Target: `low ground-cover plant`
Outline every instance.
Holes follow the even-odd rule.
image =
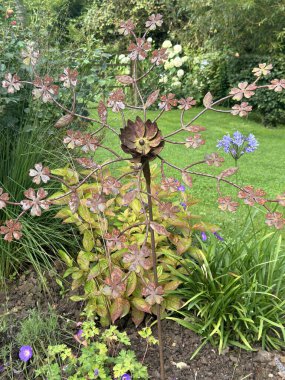
[[[44,376],[50,380],[60,380],[64,378],[69,380],[84,379],[82,378],[109,380],[115,379],[126,380],[131,380],[148,379],[147,368],[137,361],[135,354],[132,350],[127,350],[122,347],[131,345],[130,339],[125,332],[119,332],[115,326],[111,326],[103,332],[100,332],[93,321],[87,321],[82,324],[81,328],[75,336],[76,340],[80,343],[80,349],[78,353],[74,354],[71,348],[64,344],[57,345],[48,347],[46,362],[41,368],[36,371],[36,376]]]
[[[66,333],[59,323],[59,317],[54,310],[50,307],[48,312],[43,312],[37,309],[32,309],[24,319],[16,326],[11,321],[10,311],[7,311],[7,316],[1,316],[0,326],[5,325],[7,326],[1,332],[2,336],[7,336],[8,344],[1,346],[0,353],[0,378],[2,371],[5,378],[13,378],[13,373],[25,373],[26,377],[24,378],[30,378],[27,373],[30,373],[29,368],[25,368],[22,362],[27,363],[33,356],[33,367],[36,368],[43,364],[43,360],[46,354],[46,350],[49,345],[54,345],[61,341],[66,337]],[[17,333],[12,335],[11,331],[15,331],[16,329]]]
[[[192,177],[196,175],[216,180],[220,204],[223,210],[234,212],[239,204],[222,193],[220,184],[225,183],[238,189],[238,197],[251,206],[263,206],[266,211],[266,223],[279,229],[283,228],[285,221],[282,213],[276,211],[276,206],[285,206],[283,193],[275,199],[267,199],[264,191],[250,186],[240,186],[227,179],[238,171],[237,167],[226,168],[218,176],[194,170],[194,166],[199,165],[220,167],[224,160],[215,152],[207,155],[199,161],[187,164],[183,169],[177,164],[164,159],[163,150],[166,144],[182,145],[190,149],[196,149],[205,144],[202,134],[204,127],[193,123],[206,111],[227,112],[241,116],[247,115],[251,108],[246,101],[235,105],[232,110],[226,111],[217,108],[222,102],[230,99],[238,101],[251,98],[259,88],[279,91],[284,88],[284,79],[273,79],[270,84],[258,85],[259,80],[270,72],[270,65],[261,64],[252,70],[256,78],[252,83],[241,82],[224,98],[215,101],[211,93],[207,93],[203,99],[204,109],[189,121],[186,121],[187,111],[197,104],[193,97],[177,99],[172,92],[159,97],[159,89],[150,89],[144,97],[140,90],[140,84],[148,74],[167,59],[167,51],[163,47],[152,51],[148,70],[142,73],[138,69],[141,61],[146,59],[151,47],[145,35],[163,24],[162,16],[152,14],[147,21],[145,33],[140,37],[135,34],[135,26],[131,20],[120,23],[120,32],[133,38],[128,48],[129,56],[134,63],[132,75],[120,75],[115,78],[120,84],[133,86],[138,94],[139,104],[131,105],[127,103],[123,89],[119,88],[110,93],[106,105],[101,99],[98,103],[98,119],[77,113],[76,102],[77,71],[66,67],[57,81],[63,84],[62,92],[49,75],[42,76],[37,72],[36,61],[31,62],[33,77],[28,81],[21,80],[16,74],[7,73],[1,85],[11,93],[17,91],[25,84],[33,86],[33,97],[45,103],[55,103],[64,114],[56,123],[56,128],[64,128],[71,125],[76,117],[99,125],[96,131],[90,132],[68,129],[63,142],[76,153],[78,163],[84,170],[77,170],[71,166],[53,171],[39,162],[29,170],[35,184],[46,183],[51,179],[61,183],[63,191],[48,198],[48,192],[41,186],[36,192],[32,187],[24,191],[25,198],[19,202],[10,202],[9,193],[1,192],[1,207],[12,204],[22,207],[21,216],[6,221],[0,230],[6,241],[19,240],[22,235],[22,226],[18,218],[29,212],[34,216],[39,216],[52,205],[68,204],[69,210],[64,216],[65,222],[78,223],[83,235],[84,251],[79,254],[77,261],[79,267],[70,269],[76,287],[87,280],[85,290],[88,295],[90,307],[94,299],[94,310],[107,308],[112,320],[127,314],[131,305],[124,300],[123,295],[141,294],[139,302],[134,305],[138,311],[154,312],[157,316],[160,357],[161,379],[165,379],[163,360],[161,317],[167,294],[164,289],[173,285],[168,273],[163,278],[163,266],[160,262],[160,243],[164,248],[171,243],[179,253],[190,246],[191,229],[175,217],[181,211],[166,198],[159,199],[158,194],[162,190],[168,194],[192,186]],[[179,126],[176,130],[166,135],[158,128],[157,121],[162,115],[178,105],[181,112]],[[130,168],[136,179],[127,183],[125,190],[130,190],[125,194],[120,192],[122,177],[116,178],[107,170],[111,165],[126,161],[133,163]],[[116,135],[124,153],[119,153],[104,145],[97,136],[106,128]],[[122,127],[119,131],[108,124],[108,108],[122,116]],[[118,212],[117,206],[124,211],[118,220],[127,224],[126,228],[118,233],[112,223],[112,213]],[[150,164],[155,159],[160,162],[160,183],[158,189],[154,182]],[[100,164],[92,160],[97,149],[103,149],[109,152],[111,159]],[[127,238],[126,250],[110,255],[110,246],[122,243],[121,237]],[[100,261],[95,250],[102,247],[102,242],[106,245],[104,262],[90,267],[90,262]],[[142,118],[138,116],[133,120],[126,120],[124,110],[129,108],[143,113]],[[153,121],[147,117],[148,109],[158,103],[160,111]],[[180,176],[178,180],[167,176],[166,167],[174,168]],[[97,301],[102,294],[114,300],[112,305]],[[212,227],[201,223],[195,227],[201,231],[211,231]],[[109,210],[112,229],[107,231],[105,215]],[[172,140],[173,136],[180,136],[190,133],[184,141]],[[96,284],[97,273],[101,276],[101,266],[105,266],[102,279]],[[152,268],[152,274],[144,278],[141,274]],[[102,234],[101,243],[96,241],[99,228]],[[189,206],[186,201],[181,204],[182,208]],[[185,185],[178,185],[180,177]],[[67,97],[69,90],[71,94],[71,102]],[[169,262],[168,267],[177,263]],[[156,206],[160,210],[156,215]],[[175,234],[176,227],[180,232]],[[144,306],[139,310],[138,305]]]
[[[188,271],[187,275],[182,274],[177,271],[173,271],[182,286],[174,294],[180,294],[186,301],[183,308],[179,311],[180,317],[170,317],[184,326],[191,329],[204,337],[204,342],[193,355],[193,357],[207,341],[219,346],[219,353],[229,345],[234,345],[247,350],[252,350],[256,344],[261,344],[264,349],[282,349],[285,345],[284,313],[285,309],[285,248],[279,233],[254,233],[249,236],[244,234],[245,229],[237,235],[235,240],[219,242],[204,234],[201,241],[201,250],[194,261],[190,256],[180,263]]]

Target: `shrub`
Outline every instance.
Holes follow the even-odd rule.
[[[120,169],[123,174],[119,177],[125,180],[121,183],[105,171],[99,175],[92,176],[93,180],[81,187],[78,194],[77,209],[72,208],[73,199],[64,197],[66,186],[63,184],[63,192],[55,193],[54,197],[64,196],[60,201],[61,205],[67,204],[57,213],[56,217],[63,219],[63,223],[74,224],[83,236],[83,248],[79,253],[75,263],[63,251],[59,251],[62,258],[68,266],[65,276],[72,275],[72,289],[84,287],[84,295],[70,297],[75,301],[86,301],[86,311],[100,316],[102,325],[109,324],[126,315],[131,311],[133,321],[138,325],[144,318],[145,313],[156,313],[155,303],[160,302],[163,314],[166,310],[174,310],[180,308],[180,301],[178,297],[168,296],[169,290],[173,290],[179,285],[179,281],[173,281],[168,267],[176,268],[180,261],[171,257],[176,253],[181,255],[190,250],[192,241],[191,237],[193,229],[200,228],[196,217],[191,214],[191,206],[185,210],[181,203],[191,205],[196,203],[190,196],[185,194],[183,188],[177,180],[172,182],[173,189],[166,185],[161,187],[158,183],[153,185],[154,198],[153,203],[153,227],[155,231],[156,247],[158,258],[157,265],[160,293],[156,295],[154,291],[150,293],[153,282],[153,266],[150,249],[151,245],[151,237],[144,222],[147,200],[145,184],[141,179],[141,188],[142,194],[138,196],[137,183],[137,176],[132,167],[127,166]],[[61,176],[67,185],[75,184],[77,178],[81,175],[88,175],[93,172],[87,169],[76,172],[66,168],[52,170],[53,175]],[[152,168],[153,180],[158,176],[157,169]],[[211,225],[204,224],[204,228],[211,228]],[[183,191],[178,191],[181,186]]]
[[[180,287],[175,293],[187,300],[179,313],[182,317],[169,317],[182,325],[196,332],[204,337],[204,342],[193,355],[197,353],[207,341],[219,346],[219,353],[229,345],[234,345],[247,350],[252,350],[255,344],[261,343],[263,349],[282,349],[285,345],[284,313],[285,309],[285,247],[280,234],[270,233],[245,235],[246,227],[234,240],[222,243],[210,238],[210,242],[201,242],[201,250],[194,261],[189,255],[181,263],[187,272],[187,276],[176,271],[172,272],[181,283]]]

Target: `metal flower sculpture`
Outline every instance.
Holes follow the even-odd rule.
[[[220,210],[235,212],[239,203],[221,192],[220,182],[236,187],[240,199],[247,205],[264,207],[266,211],[266,223],[278,229],[284,228],[285,222],[283,214],[276,211],[276,205],[285,206],[285,195],[281,194],[274,199],[267,199],[263,189],[255,189],[250,185],[242,187],[227,179],[237,171],[237,167],[228,168],[215,175],[195,170],[193,166],[200,165],[220,167],[224,161],[215,151],[198,161],[182,167],[161,157],[165,144],[180,144],[190,149],[197,149],[206,142],[201,133],[206,129],[195,124],[198,118],[206,112],[219,111],[218,105],[229,99],[242,101],[226,112],[245,117],[251,110],[251,106],[242,100],[249,100],[259,88],[280,92],[285,88],[283,79],[274,79],[268,84],[258,84],[259,80],[270,72],[271,66],[263,64],[253,70],[255,77],[254,83],[242,82],[222,99],[215,100],[211,93],[207,93],[203,100],[204,109],[189,121],[185,122],[185,114],[197,104],[190,95],[185,99],[177,99],[173,93],[159,95],[159,89],[149,89],[149,94],[142,94],[140,84],[147,76],[167,59],[167,49],[162,48],[152,51],[146,37],[149,32],[162,25],[162,15],[149,16],[144,34],[140,37],[135,33],[135,25],[130,19],[120,24],[119,32],[133,39],[128,48],[130,58],[133,62],[132,75],[119,75],[115,78],[122,86],[131,86],[138,96],[139,104],[129,105],[122,87],[110,93],[106,103],[100,100],[98,104],[98,118],[83,115],[76,112],[76,91],[78,71],[68,68],[64,69],[58,80],[63,86],[61,90],[50,76],[40,77],[37,73],[37,62],[40,58],[39,52],[32,43],[27,46],[27,51],[23,51],[24,64],[33,66],[31,81],[22,80],[15,74],[7,73],[2,83],[9,93],[19,91],[25,84],[32,87],[34,97],[43,103],[52,102],[64,113],[55,125],[56,129],[69,127],[63,143],[77,154],[75,160],[79,166],[78,171],[74,166],[53,170],[38,163],[29,171],[34,183],[38,185],[53,180],[61,182],[62,192],[49,196],[42,187],[36,192],[31,188],[23,192],[26,198],[17,203],[10,201],[9,195],[0,189],[0,209],[10,204],[23,208],[18,218],[8,220],[0,228],[0,232],[6,241],[19,240],[23,233],[19,219],[26,213],[37,216],[54,204],[64,208],[57,214],[68,223],[75,222],[83,236],[83,244],[85,251],[81,251],[77,259],[80,270],[69,267],[69,273],[73,275],[73,288],[86,284],[86,298],[91,297],[88,307],[99,314],[103,321],[114,321],[132,311],[132,317],[136,324],[140,323],[146,313],[153,313],[157,315],[161,376],[161,380],[165,380],[161,315],[167,307],[167,290],[174,290],[179,284],[169,277],[158,276],[158,264],[161,272],[168,265],[173,265],[173,260],[162,254],[171,245],[181,256],[191,245],[191,233],[193,229],[205,233],[207,226],[202,223],[189,226],[186,221],[191,217],[178,220],[176,215],[183,214],[191,204],[184,187],[192,187],[192,176],[201,176],[214,179],[216,183]],[[164,136],[158,126],[158,121],[162,115],[177,106],[181,110],[177,129]],[[104,130],[109,130],[118,138],[127,157],[105,144],[97,136]],[[114,178],[107,169],[112,164],[125,161],[132,162],[131,169],[119,178]],[[98,129],[87,132],[72,129],[72,123],[76,118],[96,124]],[[121,227],[119,232],[116,223],[110,230],[110,224],[103,218],[107,215],[113,217],[116,213],[109,208],[116,203],[116,212],[125,207],[120,219]],[[152,182],[150,162],[156,158],[160,162],[161,176],[159,183]],[[119,131],[108,123],[108,108],[122,117],[122,127]],[[110,159],[100,164],[93,161],[99,148],[108,152]],[[183,202],[173,205],[167,197],[177,191],[184,195]],[[175,179],[166,175],[166,166],[178,172],[185,186]],[[158,112],[154,120],[147,117],[147,110],[157,104]],[[139,111],[135,120],[127,120],[125,111],[129,109]],[[139,220],[131,224],[128,208],[131,204]],[[72,105],[69,109],[62,100],[69,90],[72,98]],[[95,244],[102,253],[105,248],[106,257],[98,258],[94,251]],[[188,135],[181,142],[170,138],[183,133]],[[102,234],[101,239],[94,238],[93,231],[100,227]],[[123,177],[130,178],[130,182],[124,185],[120,182]],[[157,256],[158,244],[165,244]],[[181,228],[181,235],[175,235],[174,230]],[[270,204],[274,204],[274,211],[269,208]],[[139,239],[133,240],[135,232]],[[143,61],[148,62],[146,70]],[[106,304],[110,307],[107,315]],[[159,214],[155,217],[154,210]],[[90,263],[94,264],[90,270]],[[61,92],[64,96],[59,98]],[[162,202],[161,195],[165,198]]]
[[[141,163],[155,159],[160,152],[163,148],[165,143],[156,123],[149,120],[143,122],[141,118],[137,116],[135,123],[130,120],[127,121],[127,126],[121,129],[120,139],[121,141],[121,147],[124,152],[133,155],[133,161]]]

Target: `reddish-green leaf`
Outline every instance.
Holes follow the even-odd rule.
[[[141,298],[136,297],[132,299],[132,303],[135,308],[139,310],[144,312],[149,313],[151,312],[151,307],[145,300]]]
[[[161,235],[169,236],[169,232],[167,231],[165,227],[155,222],[150,222],[150,225],[152,229],[156,232]]]
[[[143,321],[145,314],[144,312],[139,310],[135,308],[133,308],[132,311],[132,320],[135,324],[137,326]]]
[[[128,205],[136,198],[137,194],[137,190],[132,190],[126,193],[125,194],[122,199],[123,205]]]
[[[116,298],[112,303],[110,307],[110,313],[112,321],[113,324],[117,319],[121,317],[123,312],[123,302],[122,298]]]

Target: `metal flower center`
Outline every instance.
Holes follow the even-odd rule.
[[[144,139],[140,139],[139,142],[139,143],[142,147],[145,143]]]

